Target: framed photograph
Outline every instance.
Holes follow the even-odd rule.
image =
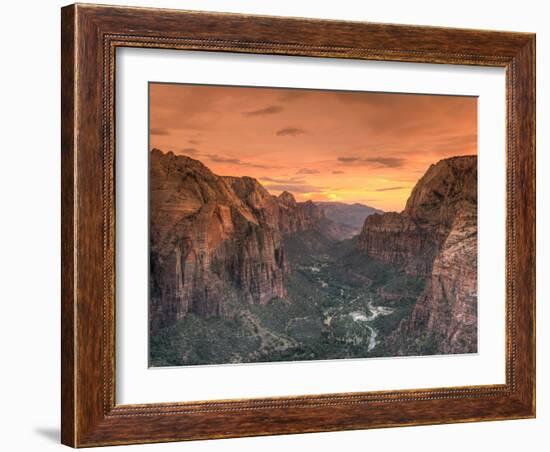
[[[78,447],[525,418],[535,417],[535,38],[533,34],[75,4],[62,8],[62,443]]]

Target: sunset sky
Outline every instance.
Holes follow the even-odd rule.
[[[477,97],[469,97],[291,89],[254,88],[150,83],[150,147],[185,155],[201,161],[217,175],[248,176],[256,178],[275,196],[285,190],[294,194],[297,200],[339,201],[349,203],[359,202],[387,211],[401,211],[414,185],[432,163],[451,156],[477,154]]]

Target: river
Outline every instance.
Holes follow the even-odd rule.
[[[372,300],[368,300],[367,307],[369,311],[368,315],[364,312],[358,311],[354,311],[349,314],[354,321],[359,322],[365,322],[367,328],[370,332],[369,342],[367,348],[368,351],[372,351],[376,347],[377,343],[377,339],[378,333],[369,323],[371,322],[380,316],[384,316],[392,314],[395,311],[391,308],[380,306],[375,306],[372,304]]]

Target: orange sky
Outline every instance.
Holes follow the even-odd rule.
[[[216,174],[255,177],[274,195],[288,189],[299,200],[331,200],[351,203],[359,202],[387,211],[402,210],[413,186],[431,164],[445,157],[477,153],[477,97],[468,97],[313,90],[233,87],[150,83],[150,147],[185,155],[200,160]]]

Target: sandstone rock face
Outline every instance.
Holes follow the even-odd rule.
[[[151,321],[152,327],[159,326],[192,312],[202,316],[222,316],[227,306],[226,301],[237,291],[250,303],[266,303],[273,298],[286,296],[283,280],[286,265],[280,236],[276,230],[255,214],[224,179],[215,175],[201,163],[190,158],[156,150],[151,153],[150,170],[150,297]]]
[[[431,334],[426,340],[437,341],[440,336],[444,339],[436,348],[437,353],[468,353],[477,351],[477,232],[476,217],[470,212],[459,215],[434,262],[431,277],[426,288],[425,292],[417,303],[412,314],[412,323]],[[406,332],[408,324],[404,323],[402,330]]]
[[[360,251],[374,258],[399,267],[409,274],[419,276],[427,276],[430,272],[437,249],[439,237],[433,234],[431,227],[419,224],[407,215],[393,212],[382,214],[375,214],[367,218],[362,231],[358,239],[358,247]]]
[[[325,218],[323,213],[320,208],[311,201],[307,201],[302,203],[297,203],[293,195],[287,192],[283,192],[277,199],[280,210],[279,223],[279,230],[284,234],[290,234],[306,230],[311,230],[318,226],[319,222]]]
[[[431,166],[415,187],[402,213],[392,213],[368,216],[359,239],[359,249],[370,256],[398,266],[409,274],[427,277],[426,288],[417,301],[410,318],[403,321],[388,342],[399,354],[428,353],[468,353],[477,351],[477,158],[473,155],[443,160]]]
[[[256,179],[248,177],[223,177],[229,184],[237,196],[244,201],[244,202],[256,216],[282,234],[291,234],[302,231],[313,229],[319,226],[319,222],[326,219],[321,209],[311,201],[302,202],[298,203],[292,194],[286,191],[282,193],[277,197],[270,194]]]
[[[330,229],[321,210],[313,202],[298,203],[290,193],[284,193],[277,197],[270,195],[256,179],[217,176],[200,162],[191,158],[153,150],[150,157],[150,310],[151,328],[161,327],[191,312],[204,317],[229,315],[232,298],[244,299],[250,304],[265,304],[274,298],[286,298],[284,275],[289,271],[282,240],[283,235],[320,227]]]

